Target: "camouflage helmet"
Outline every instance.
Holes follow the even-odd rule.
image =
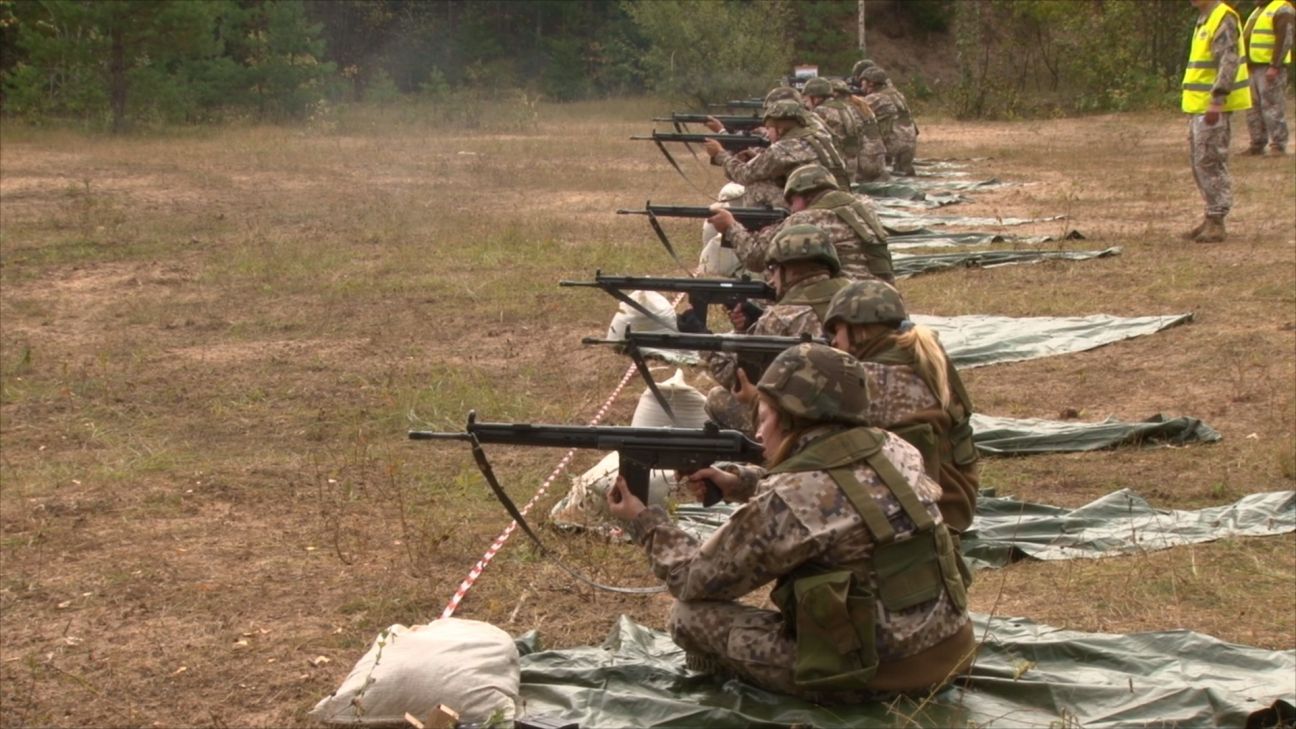
[[[831,82],[831,90],[834,96],[845,96],[851,93],[850,85],[843,79],[836,79]]]
[[[895,288],[879,280],[864,280],[854,282],[838,291],[832,298],[824,315],[823,321],[825,332],[830,332],[838,322],[854,325],[877,324],[897,326],[908,318],[902,298]]]
[[[820,77],[816,77],[807,81],[802,88],[801,92],[804,97],[832,97],[832,83],[827,79]]]
[[[765,107],[763,114],[763,119],[768,120],[772,119],[779,120],[794,120],[804,125],[806,120],[805,111],[801,104],[797,101],[788,99],[775,102]]]
[[[855,63],[851,73],[852,77],[858,78],[865,69],[876,65],[871,59],[865,58]]]
[[[780,86],[772,89],[767,93],[763,100],[763,104],[767,108],[779,101],[786,100],[791,100],[795,101],[799,104],[802,100],[801,94],[795,88],[788,86]]]
[[[874,65],[865,69],[860,73],[860,77],[864,80],[874,83],[884,83],[888,81],[889,77],[886,71],[879,66]]]
[[[756,386],[758,391],[774,402],[781,415],[790,416],[784,420],[784,428],[818,422],[835,422],[858,426],[869,425],[865,413],[870,401],[869,382],[865,369],[854,357],[824,344],[806,342],[793,346],[779,354],[764,372]]]
[[[795,261],[811,261],[827,267],[834,276],[840,273],[841,265],[836,250],[826,232],[814,225],[800,224],[784,227],[772,240],[766,255],[767,263],[778,264]]]
[[[820,164],[812,163],[797,167],[789,174],[784,189],[784,199],[789,199],[795,194],[804,195],[811,192],[822,190],[840,190],[833,174]]]

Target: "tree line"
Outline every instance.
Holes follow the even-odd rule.
[[[522,90],[556,102],[652,92],[692,103],[762,93],[795,62],[815,64],[831,73],[844,73],[859,56],[855,34],[858,0],[315,0],[0,0],[0,107],[8,118],[73,120],[119,130],[131,125],[200,123],[238,118],[278,120],[304,117],[318,104],[488,97]],[[988,117],[1132,108],[1164,103],[1176,90],[1195,13],[1187,3],[1133,0],[867,0],[872,31],[922,36],[957,59],[957,79],[923,94],[959,116]],[[1257,0],[1238,2],[1243,18]],[[897,82],[926,86],[925,80],[901,78]]]

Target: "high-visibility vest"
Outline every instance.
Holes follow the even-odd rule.
[[[1221,110],[1230,111],[1249,109],[1252,104],[1249,85],[1249,74],[1246,63],[1242,62],[1246,57],[1246,46],[1239,17],[1233,9],[1221,1],[1215,7],[1206,21],[1198,26],[1192,40],[1189,57],[1182,84],[1182,111],[1192,114],[1200,114],[1208,111],[1211,98],[1211,91],[1215,84],[1217,73],[1217,63],[1211,54],[1211,42],[1226,15],[1232,15],[1239,28],[1238,50],[1239,62],[1235,78]]]
[[[1276,42],[1274,31],[1274,17],[1277,11],[1287,0],[1274,0],[1266,6],[1258,6],[1251,14],[1247,22],[1246,37],[1250,63],[1258,64],[1269,64],[1272,60]],[[1290,48],[1283,59],[1283,64],[1290,64],[1292,60],[1292,53]]]

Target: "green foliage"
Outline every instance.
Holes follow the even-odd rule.
[[[663,94],[702,103],[722,99],[762,94],[789,70],[792,59],[792,44],[788,31],[791,16],[789,6],[779,0],[757,0],[750,2],[699,0],[628,0],[624,7],[649,45],[643,61],[652,88]]]

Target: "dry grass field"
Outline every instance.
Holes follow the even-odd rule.
[[[647,100],[599,104],[484,107],[472,126],[449,126],[421,108],[344,111],[302,127],[234,127],[119,139],[5,125],[0,144],[0,726],[277,726],[309,724],[305,711],[334,688],[380,629],[435,619],[469,569],[508,521],[461,445],[407,442],[410,412],[426,427],[459,430],[470,407],[488,420],[587,423],[626,369],[624,359],[578,340],[604,331],[614,307],[603,295],[555,286],[595,272],[672,276],[673,265],[641,219],[611,213],[644,202],[706,204],[648,144],[626,141],[668,106]],[[941,272],[901,283],[913,311],[930,314],[1073,315],[1195,313],[1193,324],[1079,354],[972,370],[964,378],[980,411],[1002,416],[1142,419],[1154,413],[1199,416],[1225,436],[1215,445],[985,460],[982,485],[1023,499],[1073,507],[1120,488],[1132,488],[1160,507],[1193,509],[1296,485],[1296,158],[1232,158],[1237,202],[1225,245],[1186,244],[1175,236],[1201,213],[1187,163],[1185,120],[1169,111],[1015,124],[925,119],[919,157],[965,158],[973,175],[1027,183],[976,194],[958,213],[1007,216],[1068,215],[1069,220],[1010,231],[1051,234],[1074,226],[1090,238],[1069,247],[1123,246],[1117,259]],[[1224,541],[1095,562],[1025,563],[978,576],[973,608],[1082,630],[1122,632],[1184,628],[1267,649],[1296,649],[1296,537]],[[513,536],[456,613],[518,633],[536,627],[550,647],[599,643],[620,613],[662,627],[665,600],[592,593]],[[635,549],[589,536],[550,537],[575,563],[622,585],[652,580]],[[497,473],[523,502],[562,455],[556,451],[492,448]],[[697,255],[696,222],[671,224],[685,255]],[[627,423],[640,387],[622,394],[606,422]],[[684,155],[692,179],[712,190],[721,177]],[[533,513],[540,516],[561,493],[565,475]],[[579,453],[572,471],[592,465],[600,454]],[[1234,125],[1234,151],[1246,144],[1240,118]]]

